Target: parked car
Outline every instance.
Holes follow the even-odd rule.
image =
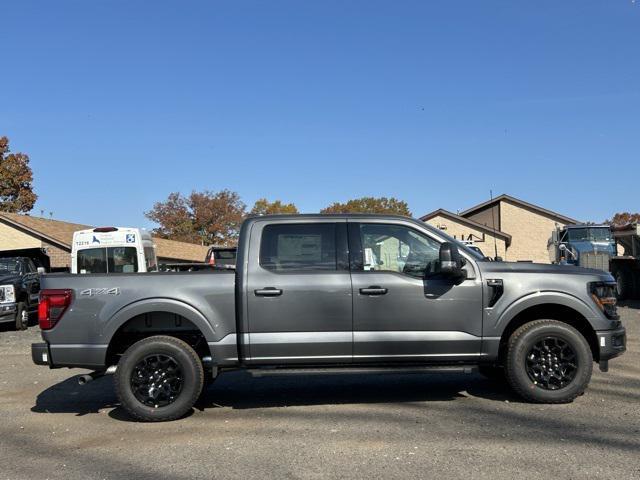
[[[32,259],[25,257],[1,257],[0,262],[0,323],[12,323],[17,330],[24,330],[28,328],[30,317],[37,311],[40,286],[40,280],[38,270]]]
[[[41,366],[91,368],[94,373],[80,377],[81,382],[115,371],[115,390],[122,405],[136,420],[155,421],[177,419],[190,410],[205,384],[227,370],[247,369],[252,375],[289,375],[294,374],[471,372],[478,369],[487,376],[502,377],[526,401],[549,403],[569,402],[584,392],[590,380],[594,360],[606,372],[609,360],[625,351],[626,335],[616,312],[615,281],[607,272],[568,266],[491,262],[430,225],[403,217],[359,215],[286,215],[247,218],[240,231],[237,269],[105,275],[54,274],[43,277],[39,318],[44,343],[32,344],[32,360]]]

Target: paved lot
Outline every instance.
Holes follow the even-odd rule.
[[[187,478],[525,478],[640,478],[640,308],[622,307],[621,312],[630,337],[627,355],[612,362],[608,375],[596,371],[589,391],[572,404],[552,406],[523,404],[507,390],[476,375],[407,375],[253,379],[242,373],[226,374],[210,387],[204,401],[190,417],[168,424],[142,424],[131,422],[117,405],[110,377],[103,378],[81,388],[76,383],[77,370],[51,370],[31,364],[29,346],[40,337],[36,326],[25,332],[0,331],[0,479]]]

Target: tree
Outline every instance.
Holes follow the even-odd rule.
[[[321,213],[366,213],[389,214],[394,214],[406,216],[411,216],[408,204],[404,201],[399,200],[395,198],[379,197],[364,197],[350,200],[345,203],[340,203],[336,202],[321,210]]]
[[[285,214],[295,214],[299,213],[297,207],[292,203],[285,204],[278,200],[270,202],[265,198],[258,199],[249,213],[255,215]]]
[[[4,136],[0,138],[0,211],[11,212],[16,213],[20,212],[25,213],[30,211],[33,207],[38,197],[33,190],[33,176],[32,171],[29,165],[29,159],[28,155],[21,153],[10,153],[9,144],[9,139]]]
[[[605,223],[613,225],[625,225],[631,223],[640,223],[640,213],[618,212],[612,218],[605,221]]]
[[[146,217],[159,224],[158,228],[154,229],[154,233],[160,237],[169,239],[202,244],[234,244],[237,240],[240,226],[245,216],[246,207],[237,193],[225,189],[218,192],[205,191],[201,192],[194,191],[187,197],[177,192],[170,193],[166,201],[155,203],[151,211],[145,212]]]

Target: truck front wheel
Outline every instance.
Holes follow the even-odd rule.
[[[15,322],[15,326],[16,330],[25,330],[28,328],[29,320],[29,313],[26,306],[24,302],[18,302],[16,310]]]
[[[593,366],[593,359],[590,347],[584,337],[575,329],[569,325],[555,320],[537,320],[525,324],[516,330],[509,339],[505,369],[509,385],[525,400],[537,403],[569,403],[584,392],[590,380]]]
[[[182,340],[168,336],[152,336],[139,341],[126,350],[118,364],[114,380],[116,393],[124,409],[136,420],[153,422],[175,420],[189,412],[198,398],[203,388],[204,376],[202,363],[194,349]]]

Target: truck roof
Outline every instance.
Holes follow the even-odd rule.
[[[566,229],[585,228],[610,228],[610,225],[603,224],[599,225],[585,224],[574,224],[570,225],[566,225],[565,227]]]
[[[311,214],[276,214],[253,216],[248,218],[247,221],[265,219],[293,219],[297,218],[312,219],[336,218],[340,219],[357,218],[399,219],[404,220],[410,220],[416,222],[420,222],[414,218],[400,215],[390,214],[360,213],[313,213]]]
[[[432,226],[427,223],[414,218],[400,215],[386,214],[354,213],[324,214],[318,213],[316,214],[280,214],[255,216],[247,218],[243,224],[244,228],[253,223],[265,220],[294,220],[298,219],[303,220],[320,220],[333,219],[340,220],[344,219],[363,220],[369,220],[373,219],[380,220],[398,220],[407,221],[421,227],[429,230],[447,238],[452,238],[447,233]]]

